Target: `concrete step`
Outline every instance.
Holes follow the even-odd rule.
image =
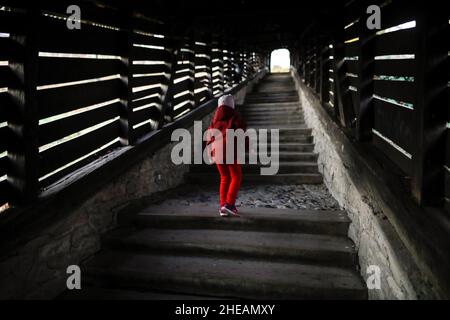
[[[113,251],[103,251],[84,267],[84,282],[98,285],[113,284],[119,287],[129,287],[147,290],[161,290],[186,294],[236,298],[261,299],[367,299],[367,293],[364,284],[355,270],[351,268],[321,266],[291,263],[283,263],[266,261],[240,260],[208,257],[159,255],[155,254],[142,254]]]
[[[140,230],[126,228],[114,231],[105,236],[102,243],[110,249],[134,252],[157,253],[175,255],[191,255],[223,257],[233,257],[241,259],[266,259],[272,261],[279,261],[313,263],[328,265],[351,266],[355,264],[356,255],[353,244],[347,237],[307,234],[248,231],[201,229],[181,229],[177,230],[169,229],[156,229],[148,228]]]
[[[305,134],[299,135],[286,135],[280,134],[279,137],[279,143],[313,143],[313,137],[310,135]],[[256,129],[267,128],[267,126],[261,125],[252,124],[248,124],[248,128],[252,128]],[[271,141],[271,134],[267,134],[267,142],[270,143]],[[279,128],[274,125],[270,128],[274,129],[278,129],[283,130],[283,128]],[[293,126],[289,123],[289,127]]]
[[[264,120],[247,120],[247,123],[246,121],[248,127],[259,127],[264,128],[264,126],[268,126],[266,127],[280,125],[284,126],[288,125],[296,127],[299,126],[305,127],[306,125],[307,124],[303,121],[305,120],[290,119],[280,120],[282,119],[276,120],[278,119],[268,119]]]
[[[284,209],[240,207],[239,210],[241,217],[237,218],[224,219],[218,215],[218,208],[215,206],[193,205],[188,206],[182,205],[176,206],[163,204],[161,205],[152,205],[133,215],[125,214],[119,215],[119,225],[131,225],[141,228],[178,229],[204,229],[246,231],[294,233],[316,234],[346,237],[350,221],[344,211],[336,210],[304,210]]]
[[[245,173],[243,180],[242,185],[267,184],[280,185],[290,185],[313,184],[322,184],[323,180],[322,175],[318,173],[299,173],[279,174],[272,176],[263,176],[258,173],[258,174]],[[189,183],[209,185],[216,186],[219,184],[220,180],[218,173],[205,172],[188,173],[185,178]]]
[[[318,173],[318,166],[316,162],[278,162],[279,169],[277,174],[300,173]],[[202,173],[216,172],[217,170],[216,165],[209,165],[203,164],[201,165],[191,165],[190,170],[191,173]],[[268,165],[254,164],[242,164],[242,170],[245,174],[250,173],[259,174],[261,169],[265,167],[269,167]],[[272,162],[271,167],[276,166],[274,165],[278,163]]]
[[[293,96],[291,97],[262,97],[246,98],[245,101],[246,104],[265,103],[277,103],[292,102],[296,102],[300,101],[298,97]]]

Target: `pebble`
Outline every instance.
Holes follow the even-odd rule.
[[[336,200],[332,197],[325,185],[269,185],[243,186],[239,193],[236,205],[239,207],[259,207],[285,209],[316,210],[340,210],[339,205]],[[211,189],[211,187],[190,184],[179,187],[163,202],[173,205],[179,204],[188,205],[198,204],[207,205],[214,204],[219,202],[219,194],[218,190]]]

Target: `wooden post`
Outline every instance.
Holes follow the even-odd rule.
[[[448,57],[447,38],[448,19],[447,13],[438,6],[420,3],[417,8],[416,21],[417,42],[416,59],[417,70],[415,80],[416,84],[417,98],[413,113],[414,129],[416,139],[413,154],[412,193],[417,202],[422,205],[442,205],[444,196],[444,175],[445,151],[446,147],[445,142],[447,118],[447,107],[448,103],[447,96],[448,70],[446,66]]]
[[[120,120],[120,136],[122,145],[130,145],[134,144],[135,140],[133,133],[133,127],[131,123],[131,118],[133,111],[132,99],[133,95],[132,89],[133,73],[132,67],[133,55],[133,45],[134,29],[133,25],[134,19],[132,10],[128,9],[128,6],[121,9],[121,25],[123,29],[123,63],[124,65],[121,73],[121,77],[124,84],[124,93],[121,102],[121,108],[119,112]]]
[[[22,63],[15,63],[10,66],[22,81],[22,86],[11,88],[10,93],[17,107],[12,116],[10,126],[13,132],[11,136],[12,141],[8,144],[8,156],[11,162],[10,170],[8,172],[8,179],[12,186],[13,192],[11,204],[25,204],[31,202],[36,199],[39,191],[39,172],[38,168],[39,162],[38,126],[39,122],[37,89],[38,71],[38,28],[39,24],[40,10],[37,3],[34,3],[28,7],[26,14],[26,20],[25,34],[22,36],[15,36],[15,40],[23,45],[24,55],[24,59]]]
[[[359,49],[359,72],[358,76],[359,86],[359,97],[357,107],[356,138],[359,141],[369,141],[372,136],[372,130],[374,123],[373,96],[374,90],[374,55],[375,51],[374,44],[375,31],[368,29],[365,22],[366,11],[365,13],[366,6],[363,6],[364,11],[360,14],[359,31],[360,42]]]

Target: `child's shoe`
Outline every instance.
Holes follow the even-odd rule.
[[[229,216],[229,212],[225,209],[225,206],[224,206],[219,209],[219,213],[221,217],[227,217]]]
[[[221,210],[223,209],[225,211],[230,215],[235,216],[239,216],[238,211],[235,205],[232,205],[226,204]]]

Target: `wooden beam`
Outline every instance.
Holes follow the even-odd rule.
[[[39,157],[38,138],[38,127],[39,119],[38,115],[37,92],[38,66],[38,37],[39,31],[37,27],[40,14],[40,9],[36,2],[29,6],[25,15],[26,26],[24,36],[15,36],[14,40],[20,43],[24,48],[24,61],[11,64],[11,67],[18,77],[22,80],[22,84],[17,87],[10,88],[11,95],[17,107],[9,125],[12,129],[11,141],[8,144],[8,156],[11,162],[10,170],[8,172],[8,180],[11,184],[13,191],[13,196],[11,203],[20,205],[32,202],[37,198],[39,187],[38,161]]]
[[[444,168],[446,144],[445,144],[447,117],[447,96],[448,70],[446,66],[448,55],[447,41],[448,37],[448,20],[447,13],[438,6],[420,3],[417,8],[416,15],[417,48],[416,53],[416,74],[415,78],[417,97],[417,103],[414,107],[413,121],[417,139],[413,153],[412,193],[417,202],[422,205],[439,205],[443,203],[444,191]]]

